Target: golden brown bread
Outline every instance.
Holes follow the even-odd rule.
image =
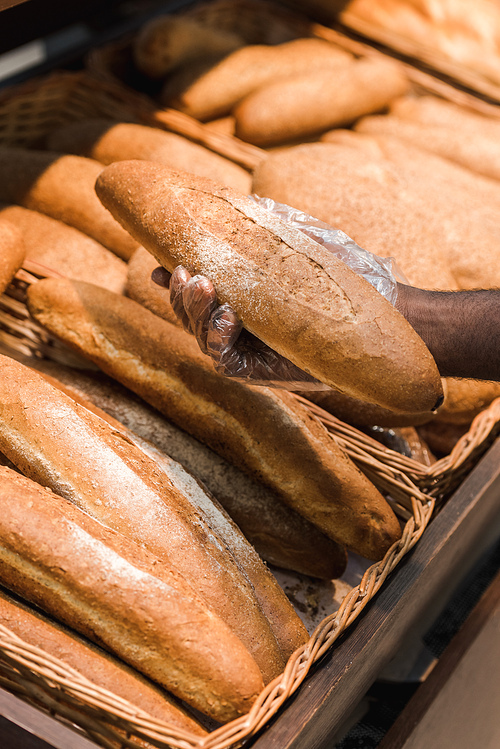
[[[444,382],[444,389],[445,397],[442,409],[436,417],[436,421],[461,426],[469,426],[472,421],[479,413],[490,405],[494,399],[500,397],[500,382],[453,378],[446,378]]]
[[[109,164],[115,161],[130,159],[142,159],[165,164],[171,168],[207,177],[230,186],[243,193],[249,193],[251,185],[251,176],[247,171],[233,162],[178,134],[143,125],[102,119],[86,119],[64,125],[50,134],[47,140],[47,147],[52,150],[76,154],[94,159],[104,164]]]
[[[102,207],[94,192],[95,181],[103,166],[96,161],[82,157],[51,152],[3,146],[0,150],[0,171],[2,178],[0,185],[0,202],[17,204],[38,211],[72,226],[87,234],[126,261],[138,245]]]
[[[381,495],[355,466],[324,429],[291,394],[261,387],[253,387],[215,374],[209,359],[201,353],[193,337],[164,321],[131,300],[91,285],[59,279],[47,279],[32,285],[28,293],[29,310],[35,319],[52,333],[95,363],[104,371],[138,394],[173,421],[227,459],[271,487],[286,502],[314,523],[327,535],[368,558],[380,558],[401,533],[398,521]]]
[[[136,435],[153,444],[162,452],[180,463],[203,483],[222,505],[263,559],[273,565],[311,576],[329,580],[337,578],[345,571],[346,552],[322,533],[311,523],[290,508],[273,492],[262,484],[255,481],[200,442],[169,421],[140,398],[101,372],[82,371],[47,360],[20,356],[18,353],[15,358],[45,375],[53,377],[51,381],[77,400],[85,398],[117,420]]]
[[[180,15],[166,14],[154,18],[145,24],[132,41],[132,53],[135,64],[142,73],[153,78],[160,78],[180,66],[189,63],[201,57],[220,57],[243,45],[245,41],[238,34],[225,29],[219,29],[207,26],[194,19]]]
[[[192,76],[192,80],[179,91],[179,82],[173,77],[168,79],[161,98],[163,104],[180,110],[199,120],[210,120],[226,115],[245,97],[259,88],[280,78],[294,77],[312,70],[328,69],[328,75],[332,76],[335,69],[351,63],[353,59],[350,53],[321,39],[303,38],[276,45],[248,45],[236,50],[208,69],[200,75]]]
[[[405,119],[394,114],[381,115],[362,118],[356,125],[356,130],[361,133],[390,135],[424,150],[429,151],[482,175],[496,180],[500,179],[500,159],[498,151],[498,143],[500,135],[500,123],[482,116],[465,113],[465,118],[461,117],[461,108],[456,106],[457,114],[455,124],[426,124]],[[495,131],[493,125],[497,126]]]
[[[168,476],[175,488],[184,494],[200,513],[204,520],[223,542],[234,558],[239,569],[251,583],[255,596],[271,627],[285,661],[295,650],[306,642],[308,638],[307,631],[298,618],[290,602],[272,574],[262,562],[254,548],[241,536],[241,531],[223,508],[194,475],[151,442],[132,432],[107,413],[78,393],[74,387],[68,387],[47,373],[42,374],[48,382],[64,392],[81,405],[109,423],[116,433],[122,433],[124,438],[137,445],[141,450],[152,458]],[[337,552],[334,544],[327,550],[333,553],[334,558],[330,562],[338,576],[343,572],[346,564],[345,554],[341,556]]]
[[[4,291],[11,281],[13,277],[22,265],[26,252],[26,248],[21,231],[10,221],[0,214],[0,294]]]
[[[497,184],[434,155],[409,146],[396,139],[376,138],[378,157],[366,150],[366,135],[352,133],[351,145],[328,143],[309,144],[270,154],[254,173],[253,191],[298,208],[344,231],[365,249],[383,257],[394,257],[410,284],[428,289],[478,288],[486,277],[500,282],[499,266],[497,260],[500,190]],[[352,145],[353,138],[364,144],[359,149]],[[481,253],[471,252],[471,247],[481,246]]]
[[[40,266],[40,274],[43,275],[44,269],[78,280],[93,282],[118,293],[123,293],[126,281],[127,266],[121,259],[87,235],[69,225],[38,212],[20,206],[0,204],[0,219],[7,219],[21,231],[26,248],[26,258]]]
[[[96,191],[101,200],[131,234],[169,270],[182,263],[190,272],[208,276],[216,287],[219,303],[230,303],[248,330],[295,364],[323,382],[350,395],[397,411],[410,412],[431,412],[441,397],[441,386],[438,370],[427,348],[408,323],[372,286],[319,244],[279,219],[253,201],[213,182],[182,173],[173,172],[159,165],[136,161],[124,161],[107,166],[97,180]]]
[[[240,641],[221,619],[203,605],[196,596],[188,597],[177,588],[177,580],[159,559],[125,537],[105,527],[68,501],[5,467],[0,469],[0,583],[111,652],[197,709],[223,722],[246,712],[263,686],[258,667]]]
[[[177,728],[202,736],[207,733],[197,720],[184,709],[182,705],[165,692],[117,659],[63,625],[46,617],[39,611],[0,588],[0,624],[26,643],[57,659],[99,688],[107,690],[157,720],[165,722]]]
[[[402,95],[407,91],[409,83],[404,73],[393,63],[375,58],[359,59],[332,71],[322,68],[268,84],[248,95],[232,110],[235,117],[235,135],[243,140],[262,147],[267,147],[312,136],[334,127],[343,127],[356,121],[359,117],[385,109],[393,99]]]
[[[195,590],[210,609],[218,614],[239,637],[255,658],[267,682],[281,673],[284,663],[277,641],[256,599],[253,587],[239,567],[235,557],[187,494],[180,490],[173,479],[120,431],[115,429],[45,381],[39,374],[3,356],[0,360],[0,450],[27,476],[67,498],[104,524],[128,537],[179,571],[191,590]],[[210,498],[205,494],[200,502],[210,503]]]

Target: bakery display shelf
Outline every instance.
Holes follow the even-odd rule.
[[[339,608],[321,623],[307,645],[292,656],[283,675],[266,688],[249,715],[220,728],[204,741],[176,733],[108,693],[94,688],[7,632],[0,629],[0,711],[15,727],[11,743],[7,733],[5,748],[17,747],[30,736],[40,747],[141,746],[142,740],[162,749],[177,747],[184,749],[234,749],[241,746],[257,749],[329,749],[348,715],[386,664],[397,654],[409,632],[423,631],[447,601],[462,578],[489,543],[500,536],[500,441],[495,439],[500,421],[500,400],[481,413],[450,455],[428,468],[403,457],[311,405],[310,413],[320,419],[355,461],[384,493],[388,494],[406,524],[403,539],[392,547],[381,562],[368,568],[359,585],[348,594]],[[252,170],[264,155],[258,148],[212,130],[176,110],[159,110],[151,99],[104,73],[118,49],[115,45],[95,55],[88,71],[54,73],[3,92],[0,97],[0,144],[35,146],[57,125],[86,116],[111,116],[173,130]],[[0,304],[0,328],[8,346],[20,341],[23,353],[64,359],[65,352],[23,319],[22,284],[34,282],[28,267],[17,278],[17,289]],[[409,65],[409,73],[414,85],[464,105],[488,109],[489,105],[424,72]],[[382,53],[335,30],[315,25],[313,33],[362,55]]]

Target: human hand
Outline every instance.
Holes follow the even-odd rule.
[[[244,329],[234,310],[228,304],[218,305],[215,288],[209,279],[199,275],[192,277],[186,269],[178,265],[172,275],[160,266],[152,272],[152,280],[170,290],[170,302],[177,317],[186,331],[194,335],[202,352],[210,356],[217,372],[225,376],[258,384],[292,390],[329,390],[327,386],[312,377]]]

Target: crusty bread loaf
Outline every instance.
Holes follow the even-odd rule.
[[[21,231],[10,221],[0,213],[0,294],[4,291],[22,264],[26,253],[26,248]]]
[[[29,645],[41,649],[44,653],[57,659],[99,688],[105,689],[154,719],[162,721],[182,730],[202,736],[207,733],[197,720],[184,709],[182,705],[165,692],[117,659],[91,642],[79,636],[72,630],[46,616],[20,599],[0,588],[0,624]]]
[[[192,590],[196,590],[205,603],[228,624],[254,656],[267,682],[281,673],[284,663],[275,637],[256,599],[253,587],[240,569],[235,558],[192,501],[157,464],[124,435],[48,383],[37,373],[5,356],[0,361],[0,449],[24,474],[69,499],[104,524],[130,538],[178,570]]]
[[[178,109],[202,121],[209,120],[229,114],[236,104],[253,91],[280,78],[293,77],[309,71],[327,69],[331,77],[336,68],[351,64],[353,56],[344,50],[326,41],[312,38],[303,38],[272,46],[264,45],[248,45],[233,52],[198,76],[193,76],[190,85],[186,85],[181,91],[175,91],[179,86],[174,77],[168,79],[161,98],[163,104]]]
[[[409,85],[405,74],[393,63],[383,60],[369,58],[358,60],[334,70],[325,69],[309,70],[298,76],[276,81],[249,94],[233,111],[235,118],[235,135],[243,140],[262,147],[268,147],[318,134],[333,127],[341,127],[352,124],[361,116],[380,111],[387,107],[393,99],[405,93]]]
[[[197,709],[220,721],[227,721],[247,712],[263,685],[258,667],[241,642],[220,618],[202,604],[196,596],[189,597],[178,590],[176,577],[156,557],[122,535],[107,528],[68,501],[7,468],[0,468],[0,582],[14,592],[108,650]]]
[[[442,407],[444,411],[436,416],[436,422],[441,422],[463,426],[468,426],[477,415],[491,404],[494,399],[500,397],[500,382],[453,378],[445,378],[444,383],[444,390],[445,398]]]
[[[210,181],[171,171],[158,165],[139,161],[124,161],[107,166],[96,182],[96,193],[126,229],[170,271],[180,263],[190,271],[208,276],[216,288],[219,302],[231,304],[247,329],[288,359],[323,382],[353,396],[400,412],[430,412],[441,399],[441,385],[438,370],[427,348],[408,323],[372,286],[319,244],[246,197]]]
[[[126,295],[151,310],[155,314],[175,325],[181,325],[170,303],[169,295],[165,288],[158,286],[151,278],[152,271],[160,265],[152,254],[143,247],[139,247],[129,260],[127,272]]]
[[[244,44],[242,37],[226,29],[221,30],[202,24],[196,20],[180,15],[166,14],[152,19],[141,28],[132,43],[132,53],[135,64],[142,73],[153,78],[161,78],[174,69],[200,58],[222,56],[231,52]]]
[[[166,419],[159,412],[133,393],[102,373],[81,370],[48,360],[22,356],[17,352],[15,358],[57,382],[58,386],[62,384],[74,399],[85,398],[117,420],[127,428],[181,464],[207,487],[233,519],[262,558],[273,565],[311,576],[329,580],[339,577],[345,569],[346,559],[345,551],[322,533],[311,523],[290,508],[273,492],[262,484],[255,481],[206,446]]]
[[[137,243],[130,236],[102,207],[95,195],[94,188],[95,181],[103,166],[96,161],[82,157],[45,151],[23,149],[9,146],[0,148],[0,171],[2,178],[0,185],[0,202],[17,204],[40,212],[70,225],[89,235],[120,257],[126,261],[137,247]]]
[[[87,284],[60,279],[46,279],[31,286],[28,292],[29,309],[34,318],[51,332],[138,394],[173,421],[227,459],[271,487],[286,502],[318,526],[327,535],[368,558],[379,558],[401,534],[399,523],[382,496],[355,466],[324,429],[291,394],[261,387],[253,387],[215,374],[209,359],[201,353],[193,337],[159,318],[130,299]]]
[[[55,130],[48,136],[47,147],[55,151],[71,153],[91,158],[105,164],[128,159],[142,159],[165,164],[171,168],[188,172],[213,179],[245,194],[250,193],[251,179],[249,172],[228,159],[178,134],[143,125],[102,119],[87,119],[67,124]]]
[[[380,147],[367,154],[366,135],[352,133],[351,145],[328,143],[309,144],[270,154],[254,173],[253,192],[296,207],[345,232],[364,249],[382,257],[394,257],[411,285],[427,289],[459,290],[460,286],[451,268],[450,257],[456,244],[465,247],[457,225],[463,229],[466,223],[464,211],[456,206],[444,216],[440,207],[449,201],[459,179],[459,174],[446,172],[446,189],[444,178],[434,188],[434,181],[440,173],[436,164],[429,165],[422,151],[406,154],[406,168],[399,159],[397,165],[383,154]],[[416,186],[410,170],[419,170],[421,178]],[[471,224],[476,232],[483,230],[479,218]],[[474,202],[474,191],[469,192],[468,207]],[[354,146],[352,139],[361,139],[360,149]],[[468,239],[469,257],[471,244]]]
[[[154,459],[168,476],[175,488],[188,497],[210,527],[224,543],[234,558],[240,570],[251,583],[257,600],[271,626],[285,660],[308,639],[307,631],[298,618],[290,602],[272,574],[262,562],[256,551],[242,536],[241,531],[219,503],[196,478],[181,465],[149,441],[132,432],[111,416],[77,393],[74,388],[66,386],[49,374],[42,374],[47,381],[68,395],[81,405],[109,423],[115,432],[123,434],[124,438],[137,445],[145,453]],[[345,565],[345,554],[340,554],[335,545],[331,544],[334,559],[330,560],[333,566],[337,565],[336,574],[343,572]]]
[[[424,150],[429,151],[482,175],[496,180],[500,179],[500,157],[498,149],[498,143],[500,136],[500,122],[493,121],[497,126],[497,132],[490,132],[491,124],[486,117],[476,116],[475,127],[462,128],[459,106],[457,116],[454,125],[428,124],[404,119],[393,114],[365,117],[356,124],[356,130],[361,133],[390,135]],[[481,128],[483,120],[486,124],[482,133]]]
[[[38,212],[20,206],[0,204],[0,219],[4,218],[16,226],[21,231],[26,249],[26,259],[39,264],[41,275],[45,269],[76,279],[95,283],[118,293],[123,293],[126,284],[127,266],[121,259],[90,237],[69,225]]]

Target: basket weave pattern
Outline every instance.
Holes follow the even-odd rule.
[[[300,686],[319,659],[332,648],[337,639],[357,618],[401,560],[418,541],[430,520],[436,504],[444,501],[472,468],[497,434],[500,421],[500,398],[475,419],[470,430],[460,441],[450,455],[429,468],[396,453],[306,401],[311,414],[324,424],[332,436],[387,497],[405,525],[402,538],[393,545],[382,560],[367,570],[358,586],[348,594],[337,611],[323,620],[306,644],[291,656],[283,673],[265,688],[248,714],[221,727],[202,739],[164,724],[104,689],[98,688],[65,664],[23,641],[5,627],[0,626],[0,685],[73,727],[103,747],[140,747],[147,743],[160,749],[171,747],[182,749],[234,749],[262,728]],[[57,124],[87,116],[111,116],[133,121],[145,122],[156,114],[148,103],[116,85],[85,73],[58,73],[24,86],[0,98],[0,144],[34,146]],[[57,358],[57,347],[23,313],[23,290],[39,276],[28,264],[19,274],[0,302],[0,325],[6,345],[16,345],[24,353]]]

